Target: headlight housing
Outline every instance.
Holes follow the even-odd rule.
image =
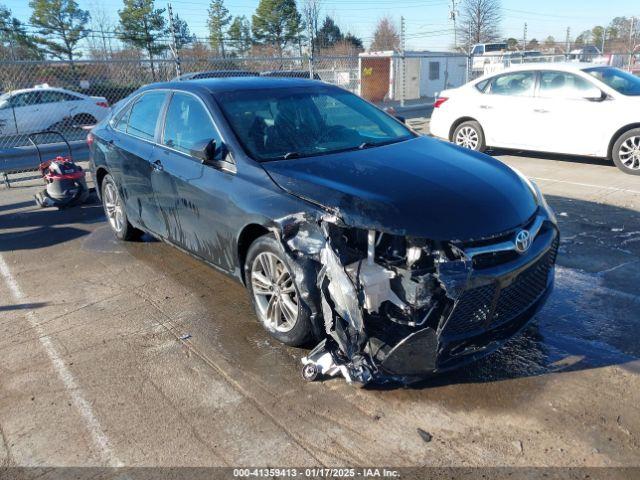
[[[539,207],[544,210],[550,220],[555,224],[557,221],[556,217],[553,211],[547,202],[545,198],[537,184],[531,180],[527,178],[524,174],[514,167],[510,167],[520,178],[529,188],[534,196]]]

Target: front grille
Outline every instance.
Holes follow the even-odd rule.
[[[526,310],[537,301],[544,292],[547,285],[549,273],[555,262],[559,240],[556,239],[550,250],[535,263],[519,274],[517,278],[507,287],[500,289],[497,281],[493,283],[467,290],[462,294],[444,327],[443,336],[455,336],[471,333],[478,330],[489,329],[513,319]]]

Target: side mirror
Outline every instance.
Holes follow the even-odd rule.
[[[403,123],[406,123],[406,118],[402,116],[398,115],[396,109],[392,106],[383,109],[384,112],[394,117]]]
[[[201,144],[190,150],[190,154],[194,157],[199,159],[203,165],[216,165],[215,157],[216,153],[217,145],[215,140],[209,140],[211,141],[206,141]]]
[[[593,88],[595,89],[590,89],[587,93],[583,98],[589,101],[596,102],[601,102],[607,99],[608,95],[603,91],[597,88]]]

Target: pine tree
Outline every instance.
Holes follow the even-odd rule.
[[[299,42],[303,24],[300,14],[297,9],[295,0],[260,0],[259,4],[252,18],[252,31],[255,41],[262,44],[274,46],[281,58],[286,46],[294,42]]]
[[[20,60],[32,59],[37,60],[42,58],[42,54],[32,39],[28,34],[22,22],[13,16],[11,10],[4,5],[0,5],[0,54],[3,59]]]
[[[229,28],[228,33],[229,38],[237,52],[241,54],[245,54],[250,50],[252,41],[251,34],[251,27],[249,21],[243,15],[238,17],[235,17]]]
[[[71,62],[82,54],[78,50],[78,43],[89,34],[85,27],[90,18],[89,12],[79,8],[75,0],[30,0],[29,5],[33,10],[29,22],[37,28],[38,35],[33,39],[45,53],[55,58],[68,60]]]
[[[163,52],[168,48],[167,44],[157,42],[167,35],[164,16],[163,16],[165,9],[155,9],[153,0],[124,0],[124,8],[118,12],[120,19],[120,34],[123,41],[133,47],[143,49],[146,51],[149,58],[153,78],[155,79],[155,70],[153,57]]]
[[[225,30],[231,19],[228,9],[224,5],[224,0],[211,0],[208,16],[208,23],[210,35],[210,44],[213,50],[224,58],[225,56]]]

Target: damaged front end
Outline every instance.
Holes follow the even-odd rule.
[[[291,258],[301,297],[320,326],[324,338],[303,360],[303,377],[313,381],[318,375],[331,376],[341,374],[349,383],[366,384],[372,382],[397,381],[407,383],[456,366],[490,352],[522,328],[544,301],[551,288],[558,235],[554,223],[540,214],[528,223],[536,228],[531,250],[525,256],[515,252],[515,243],[509,241],[512,231],[499,238],[473,242],[435,241],[356,228],[346,225],[335,215],[314,216],[300,213],[279,220],[274,230],[285,253]]]

